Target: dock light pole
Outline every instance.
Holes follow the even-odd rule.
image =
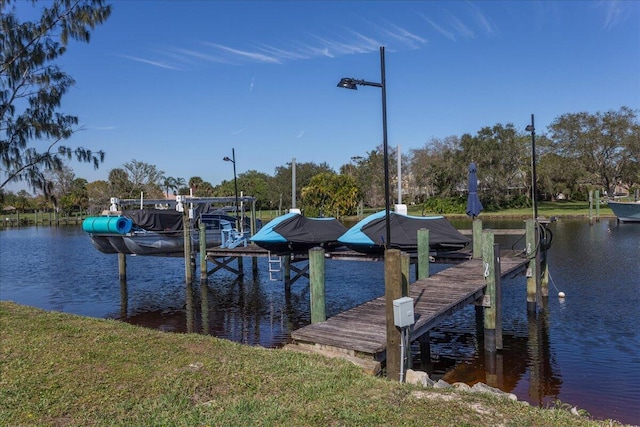
[[[387,135],[386,91],[385,59],[384,46],[380,46],[381,79],[380,83],[351,78],[342,78],[337,86],[343,88],[357,90],[357,85],[378,87],[382,89],[382,111],[383,133],[383,147],[384,169],[385,199],[385,216],[386,236],[385,247],[388,249],[391,241],[390,224],[390,207],[389,184],[388,146]]]
[[[536,158],[535,137],[535,133],[534,114],[531,114],[531,124],[526,126],[525,131],[530,132],[532,141],[532,159],[531,157],[532,165],[532,197],[534,221],[537,221],[538,216],[537,197],[537,188],[536,184],[537,180],[536,173]]]
[[[239,212],[238,193],[237,180],[236,171],[235,150],[236,149],[232,148],[232,159],[226,156],[222,159],[225,161],[229,161],[233,163],[234,182],[235,192],[235,201],[236,221],[236,229],[240,231],[240,219]]]

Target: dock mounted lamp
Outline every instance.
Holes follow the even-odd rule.
[[[235,201],[236,221],[236,229],[240,231],[240,216],[239,212],[238,193],[237,180],[236,171],[235,150],[236,149],[232,148],[232,159],[226,156],[222,159],[225,161],[229,161],[233,163],[234,182],[235,192]]]
[[[530,132],[532,141],[532,159],[531,157],[532,165],[532,199],[533,209],[534,221],[537,221],[538,216],[537,195],[537,189],[536,182],[537,184],[536,169],[536,158],[535,137],[535,133],[534,114],[531,114],[531,124],[526,126],[525,131]]]
[[[357,86],[372,86],[382,88],[382,107],[383,141],[384,173],[385,195],[385,216],[386,236],[385,247],[388,249],[391,241],[390,224],[390,207],[389,184],[388,146],[387,135],[386,91],[385,59],[384,50],[384,46],[380,46],[381,79],[380,83],[351,78],[342,78],[339,82],[337,86],[343,88],[357,90]]]

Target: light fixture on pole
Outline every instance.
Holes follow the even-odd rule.
[[[235,202],[236,222],[236,229],[240,231],[240,216],[239,212],[238,193],[237,181],[236,170],[235,151],[232,147],[232,159],[226,156],[222,159],[225,161],[229,161],[233,163],[234,182],[235,192]]]
[[[337,86],[343,88],[357,90],[357,85],[366,86],[372,86],[382,88],[382,111],[383,133],[383,146],[384,168],[385,200],[385,216],[386,236],[385,247],[389,248],[391,242],[390,223],[389,169],[388,160],[387,122],[386,103],[386,84],[385,65],[384,46],[380,46],[381,79],[380,83],[351,78],[342,78]]]
[[[536,158],[535,137],[535,133],[534,114],[531,114],[531,124],[526,126],[525,131],[530,132],[532,141],[532,159],[531,157],[532,165],[532,199],[534,220],[537,221],[538,216],[537,197],[537,188],[536,184],[537,180],[536,175]]]

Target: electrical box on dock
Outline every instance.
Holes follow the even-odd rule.
[[[400,328],[409,326],[415,323],[414,313],[413,298],[407,297],[403,297],[393,301],[394,311],[394,320],[395,326],[400,327]]]

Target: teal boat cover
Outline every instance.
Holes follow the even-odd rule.
[[[316,246],[330,248],[338,245],[337,239],[348,230],[335,218],[311,218],[295,213],[288,213],[274,219],[262,227],[250,240],[259,246],[274,252],[295,252],[304,251]]]
[[[452,251],[464,248],[471,240],[456,229],[442,216],[427,216],[423,217],[406,215],[390,212],[390,227],[391,241],[388,247],[409,252],[417,252],[417,239],[418,229],[429,229],[429,237],[430,251]],[[379,253],[385,250],[386,223],[384,210],[365,218],[349,229],[338,241],[351,249],[361,252],[370,253]]]

